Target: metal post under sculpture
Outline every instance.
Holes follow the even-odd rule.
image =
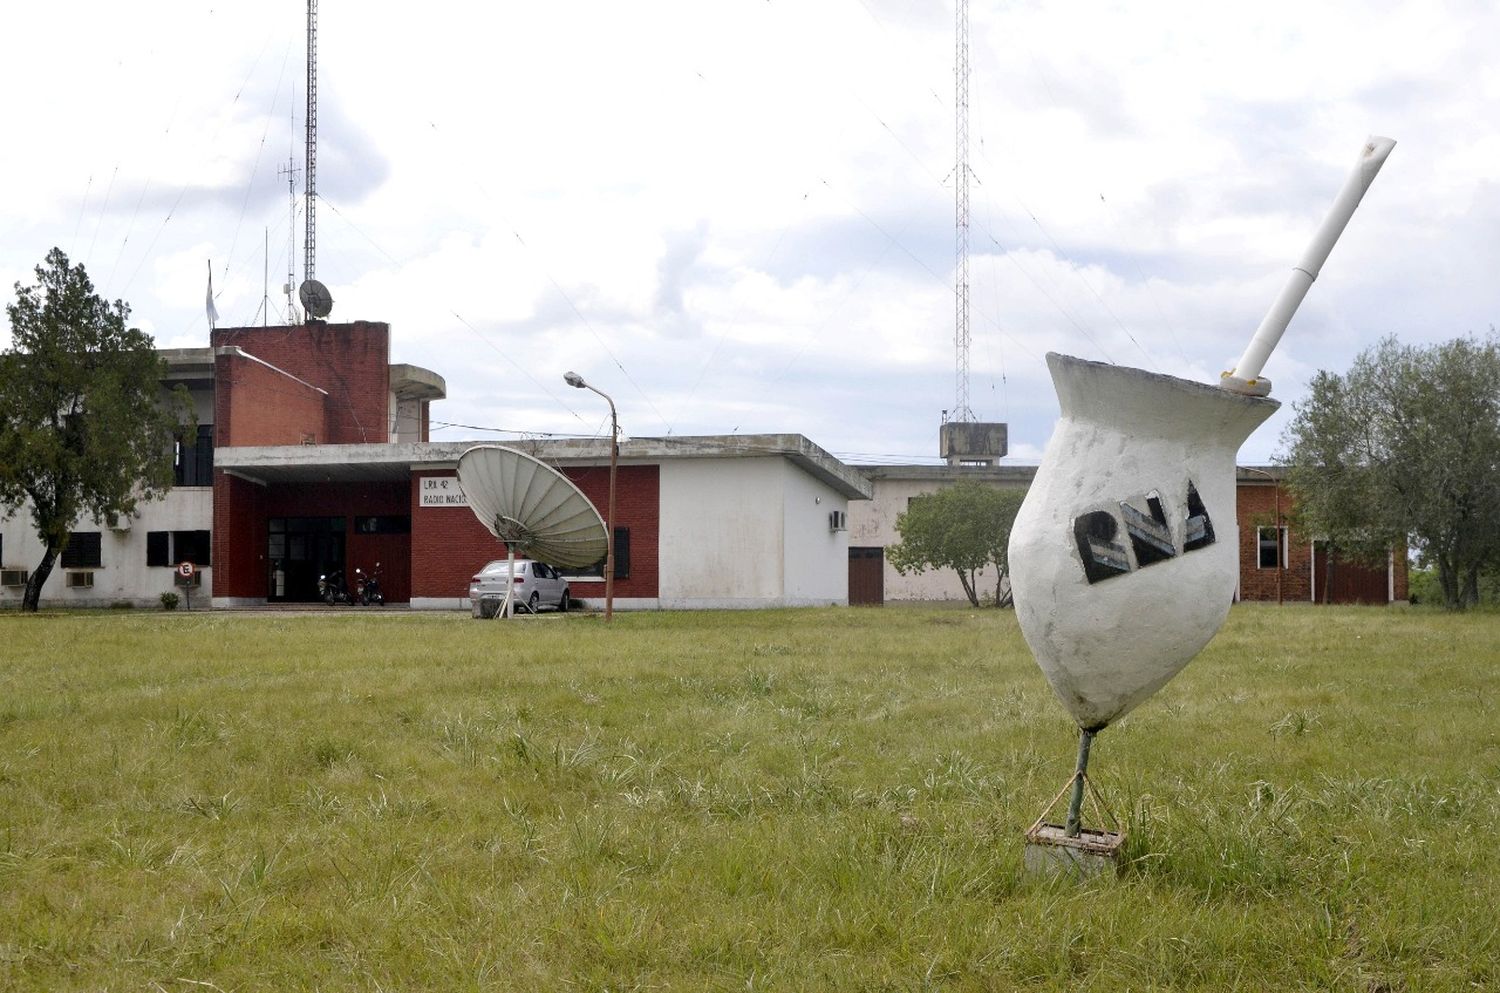
[[[1236,369],[1224,375],[1223,388],[1053,353],[1047,356],[1061,415],[1012,530],[1009,557],[1018,623],[1040,667],[1080,730],[1080,746],[1064,825],[1043,824],[1047,811],[1028,832],[1028,865],[1034,849],[1045,851],[1040,866],[1082,868],[1092,855],[1116,856],[1123,834],[1083,829],[1082,820],[1090,746],[1099,731],[1121,718],[1170,680],[1213,638],[1227,617],[1238,581],[1238,529],[1236,519],[1236,456],[1240,446],[1280,405],[1264,395],[1270,384],[1259,375],[1264,363],[1394,141],[1372,137],[1345,189]]]

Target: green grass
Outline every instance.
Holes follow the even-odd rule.
[[[1495,717],[1500,616],[1394,609],[1238,608],[1212,646],[1167,688],[1096,742],[1091,772],[1130,831],[1123,874],[1083,885],[1023,875],[1021,834],[1070,775],[1076,737],[1005,612],[910,608],[618,615],[612,627],[578,615],[484,624],[453,616],[90,614],[0,618],[0,990],[315,990],[1347,990],[1363,992],[1499,989],[1500,753]]]

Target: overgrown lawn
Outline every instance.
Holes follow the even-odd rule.
[[[1005,612],[915,608],[617,614],[613,625],[579,615],[480,623],[449,614],[177,615],[119,612],[0,618],[0,989],[36,990],[995,990],[1463,990],[1499,988],[1500,750],[1495,719],[1500,615],[1302,607],[1239,607],[1212,646],[1167,688],[1096,742],[1091,771],[1130,833],[1123,874],[1084,885],[1025,876],[1020,835],[1071,774],[1076,736]]]

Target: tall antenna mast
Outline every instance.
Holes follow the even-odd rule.
[[[970,40],[968,0],[956,0],[955,110],[955,326],[955,399],[951,419],[945,415],[939,431],[940,456],[951,466],[992,466],[1008,451],[1008,425],[1000,422],[976,422],[969,397],[970,330],[969,241],[969,186],[970,182],[968,121],[970,65],[969,56]]]
[[[306,132],[305,195],[304,282],[315,278],[315,208],[316,186],[317,114],[317,0],[307,0],[307,106],[305,118]]]
[[[969,289],[969,185],[970,173],[968,161],[969,42],[968,0],[956,0],[956,58],[955,65],[956,87],[955,246],[955,319],[956,387],[953,420],[968,423],[974,419],[969,399],[970,310]]]

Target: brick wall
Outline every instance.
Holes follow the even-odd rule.
[[[410,484],[409,501],[414,524],[411,543],[412,597],[465,598],[471,578],[486,562],[506,556],[505,546],[489,534],[469,508],[423,508],[418,505],[421,476],[453,476],[452,471],[415,474]],[[630,576],[613,584],[615,597],[656,598],[659,594],[659,471],[656,465],[619,467],[616,488],[616,526],[630,529]],[[566,468],[564,472],[599,509],[602,517],[607,513],[608,467]],[[603,598],[604,582],[573,582],[569,584],[574,597]]]
[[[1237,506],[1240,546],[1240,598],[1247,601],[1277,601],[1277,569],[1259,567],[1257,528],[1276,526],[1276,490],[1273,486],[1241,483],[1237,488]],[[1281,597],[1284,602],[1309,602],[1314,590],[1311,544],[1294,528],[1289,528],[1285,567],[1281,575]],[[1408,599],[1408,567],[1406,549],[1403,545],[1395,550],[1394,563],[1395,600]],[[1283,486],[1280,495],[1282,522],[1290,515],[1294,500],[1289,490]],[[1326,577],[1320,574],[1316,579],[1319,585],[1318,600],[1324,599],[1320,588]],[[1336,559],[1336,568],[1360,568],[1349,564],[1339,564]],[[1386,570],[1377,566],[1375,570],[1383,575]]]
[[[212,548],[213,564],[213,593],[215,597],[263,597],[267,594],[263,558],[266,547],[265,518],[261,503],[265,490],[256,484],[220,471],[215,473],[213,508]]]
[[[274,517],[345,517],[345,563],[352,583],[352,569],[357,566],[369,571],[379,562],[382,570],[381,584],[388,603],[405,602],[410,599],[410,535],[364,535],[354,532],[354,517],[409,514],[407,482],[325,483],[282,484],[263,487],[219,471],[215,479],[213,544],[215,597],[265,598],[268,590],[267,519]]]
[[[316,323],[304,326],[264,328],[220,328],[211,333],[214,347],[233,345],[327,392],[324,436],[317,438],[322,444],[383,443],[389,439],[390,393],[389,358],[389,324],[374,322],[355,322],[347,324]],[[235,437],[217,444],[250,444]]]
[[[242,356],[220,355],[215,358],[215,441],[217,446],[288,445],[326,441],[327,433],[325,395],[305,384],[260,362]]]
[[[1250,601],[1277,601],[1277,569],[1259,567],[1257,528],[1275,526],[1276,487],[1241,483],[1237,488],[1237,512],[1239,527],[1240,599]],[[1308,602],[1311,591],[1311,549],[1294,529],[1289,532],[1285,567],[1280,578],[1283,601]],[[1282,523],[1286,522],[1292,506],[1292,496],[1283,486],[1280,495]]]
[[[411,535],[362,535],[354,532],[355,516],[400,515],[409,513],[408,484],[401,481],[387,482],[335,483],[293,483],[269,487],[262,501],[262,518],[308,516],[345,518],[345,552],[346,580],[353,589],[353,569],[358,566],[368,572],[379,562],[382,570],[381,585],[388,603],[407,602],[411,595],[410,566]],[[261,578],[260,595],[264,595],[265,579]]]

